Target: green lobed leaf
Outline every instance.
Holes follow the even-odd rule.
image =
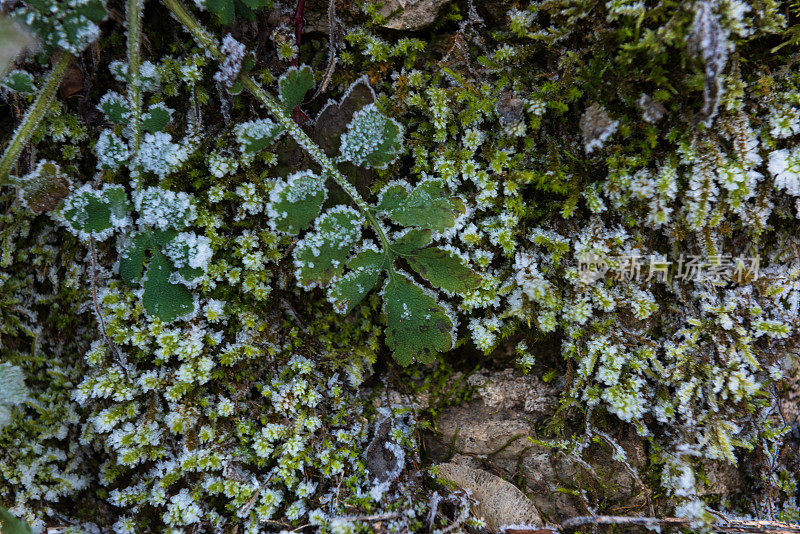
[[[377,212],[390,212],[403,206],[408,197],[410,189],[404,182],[394,182],[389,184],[380,192],[378,204],[374,207]]]
[[[406,254],[404,257],[413,269],[434,285],[451,294],[458,293],[464,293],[477,287],[481,280],[480,276],[466,265],[463,261],[455,252],[437,247],[429,247]]]
[[[7,510],[0,505],[0,532],[3,534],[32,534],[32,530],[29,526],[19,519],[15,517]]]
[[[170,111],[166,106],[160,105],[150,106],[148,111],[144,116],[142,120],[141,126],[144,131],[153,132],[163,131],[169,123],[171,119]]]
[[[235,16],[235,6],[233,0],[207,0],[206,5],[207,9],[217,15],[222,23],[226,25],[230,25],[233,24]]]
[[[462,201],[457,197],[450,196],[449,192],[443,183],[438,180],[429,180],[420,183],[417,187],[410,192],[405,191],[400,185],[392,185],[383,192],[375,211],[387,213],[393,221],[403,226],[422,227],[441,232],[453,226],[456,217],[465,211],[465,207]]]
[[[173,265],[161,251],[155,250],[147,269],[146,278],[143,283],[144,292],[142,299],[143,305],[148,315],[153,317],[157,317],[165,322],[170,322],[193,313],[195,308],[194,298],[191,292],[183,285],[171,282],[170,277],[173,272]]]
[[[12,70],[0,83],[0,85],[12,91],[25,94],[34,94],[36,91],[34,80],[32,75],[25,71],[19,70]]]
[[[255,154],[264,149],[274,142],[281,134],[283,130],[279,125],[268,119],[257,119],[259,120],[250,121],[237,125],[234,130],[241,150],[244,154]]]
[[[341,275],[344,269],[346,258],[352,247],[361,238],[361,217],[359,213],[350,207],[338,206],[328,211],[317,219],[314,232],[308,234],[297,245],[294,250],[294,256],[297,278],[300,285],[308,289],[316,285],[325,286],[336,276]]]
[[[122,278],[128,285],[132,285],[141,279],[143,272],[146,251],[152,247],[152,236],[150,232],[136,232],[125,236],[121,249],[119,260],[119,273]]]
[[[284,105],[284,108],[290,113],[299,105],[303,102],[306,94],[314,85],[314,76],[311,67],[305,65],[298,67],[290,67],[280,78],[278,83],[280,98]]]
[[[101,190],[96,190],[86,184],[71,195],[66,199],[62,215],[67,224],[82,238],[87,239],[91,236],[100,239],[104,239],[109,236],[112,228],[126,224],[130,208],[124,188],[118,185],[107,185]]]
[[[395,255],[404,256],[414,252],[430,244],[432,239],[432,232],[427,229],[412,229],[408,231],[395,242],[390,245],[390,249]]]
[[[300,171],[292,174],[277,183],[270,193],[270,201],[267,206],[267,212],[271,217],[270,223],[276,230],[290,234],[295,235],[308,226],[319,214],[327,193],[325,186],[325,178],[316,175],[310,171]]]
[[[97,107],[106,117],[109,121],[115,124],[123,124],[127,122],[129,117],[129,106],[126,98],[112,91],[107,93],[101,100]]]
[[[360,254],[349,263],[351,270],[340,277],[333,280],[328,291],[328,299],[333,305],[337,312],[344,315],[348,314],[357,304],[361,302],[368,292],[375,287],[382,272],[385,268],[385,257],[380,252],[368,250]]]
[[[341,135],[340,153],[343,160],[368,168],[385,168],[397,158],[403,149],[403,129],[399,122],[382,114],[373,103],[366,106],[354,114],[346,132]]]
[[[386,333],[386,343],[393,351],[394,358],[403,366],[411,364],[414,360],[424,363],[432,363],[437,353],[449,350],[455,345],[452,333],[453,322],[444,309],[418,285],[399,273],[395,273],[389,279],[384,290],[384,309],[387,318]]]
[[[87,18],[93,22],[97,23],[101,21],[106,17],[107,13],[105,6],[100,0],[92,0],[88,2],[82,3],[75,8],[75,12]]]

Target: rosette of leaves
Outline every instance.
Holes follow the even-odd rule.
[[[456,217],[465,211],[464,203],[439,180],[426,180],[413,187],[405,182],[391,182],[380,194],[375,204],[355,208],[343,205],[330,207],[322,213],[327,194],[325,177],[303,170],[278,181],[271,193],[268,209],[273,229],[291,235],[305,233],[293,250],[296,279],[302,288],[322,287],[339,313],[348,314],[385,277],[381,290],[386,321],[386,340],[399,364],[408,365],[415,360],[426,363],[433,361],[437,353],[451,349],[455,342],[456,318],[440,298],[440,291],[450,295],[462,294],[476,287],[481,279],[456,252],[432,244],[437,234],[453,226]],[[327,151],[338,150],[338,161],[368,168],[386,168],[397,159],[403,148],[403,127],[381,112],[364,89],[364,81],[359,79],[339,103],[332,103],[322,112],[339,119],[349,109],[349,119],[327,128],[326,135],[338,137],[338,142],[319,142]],[[279,81],[280,97],[287,111],[302,101],[307,86],[297,74],[298,69],[290,72]],[[394,239],[388,238],[378,216],[404,229]],[[368,223],[380,240],[380,246],[362,238],[364,223]],[[355,97],[366,104],[357,109],[348,101]],[[414,274],[404,271],[403,266],[409,267]]]
[[[98,23],[104,19],[107,13],[104,2],[100,0],[26,0],[21,7],[13,12],[13,16],[23,24],[33,29],[46,48],[54,49],[61,48],[73,54],[78,54],[99,37],[100,33]]]
[[[135,196],[135,208],[141,215],[138,230],[125,232],[120,239],[119,274],[128,285],[142,288],[142,304],[148,315],[169,322],[192,315],[196,309],[196,297],[189,289],[195,287],[205,271],[210,252],[206,240],[190,232],[179,232],[190,224],[196,216],[191,198],[185,193],[176,193],[151,186]],[[87,184],[76,191],[66,200],[60,216],[68,229],[83,240],[105,240],[116,231],[132,224],[132,205],[121,185],[107,185],[97,190]]]

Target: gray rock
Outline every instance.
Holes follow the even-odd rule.
[[[461,489],[469,490],[470,496],[478,502],[471,511],[477,516],[485,519],[487,529],[494,534],[500,532],[502,526],[523,524],[541,526],[543,522],[535,506],[517,487],[497,476],[482,470],[451,462],[437,465],[438,471],[438,477],[454,484]]]
[[[401,30],[418,30],[434,22],[439,11],[442,6],[450,2],[450,0],[385,0],[380,11],[381,15],[387,17],[391,17],[383,27]]]

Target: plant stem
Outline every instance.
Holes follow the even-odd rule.
[[[129,81],[128,88],[131,107],[131,128],[133,132],[133,138],[134,152],[137,153],[140,146],[141,138],[142,103],[142,92],[140,76],[140,41],[143,4],[142,0],[126,0],[126,16],[128,29],[127,44],[128,72]]]
[[[388,239],[376,218],[370,211],[367,203],[326,154],[295,122],[284,110],[272,96],[247,74],[240,73],[238,79],[243,86],[247,90],[265,106],[269,112],[286,131],[312,158],[345,192],[357,206],[359,210],[373,228],[382,243],[385,255],[389,258],[389,244]],[[215,38],[196,21],[179,0],[163,0],[166,6],[193,36],[200,47],[210,52],[221,61],[225,59]],[[391,262],[389,262],[389,274],[392,275]]]
[[[30,138],[38,125],[46,114],[49,106],[62,80],[68,65],[74,57],[61,49],[56,55],[54,67],[47,77],[44,87],[39,92],[35,100],[26,112],[20,125],[17,129],[5,150],[0,161],[0,185],[9,183],[9,175],[12,168],[16,163],[23,148]]]

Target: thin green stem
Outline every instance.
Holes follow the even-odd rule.
[[[129,80],[128,87],[131,110],[131,127],[133,134],[134,151],[138,152],[141,141],[142,101],[142,92],[140,76],[140,42],[143,4],[142,0],[127,0],[126,7],[126,15],[128,30],[127,41],[128,75]]]
[[[389,241],[375,216],[370,211],[368,205],[355,188],[346,178],[336,166],[333,160],[327,156],[321,148],[312,140],[308,136],[274,98],[247,74],[240,73],[238,79],[242,83],[243,87],[262,103],[276,120],[286,131],[322,168],[323,172],[330,176],[340,186],[356,205],[359,210],[373,228],[382,243],[385,255],[389,256]],[[208,51],[219,60],[225,59],[215,38],[199,24],[185,8],[179,0],[163,0],[167,7],[193,36],[200,47]]]
[[[0,161],[0,186],[9,183],[9,175],[23,148],[30,139],[34,131],[47,112],[49,106],[54,97],[68,66],[73,59],[72,55],[64,51],[59,51],[55,60],[55,65],[47,78],[44,86],[40,91],[32,105],[27,110],[20,125],[17,129],[5,150]]]

